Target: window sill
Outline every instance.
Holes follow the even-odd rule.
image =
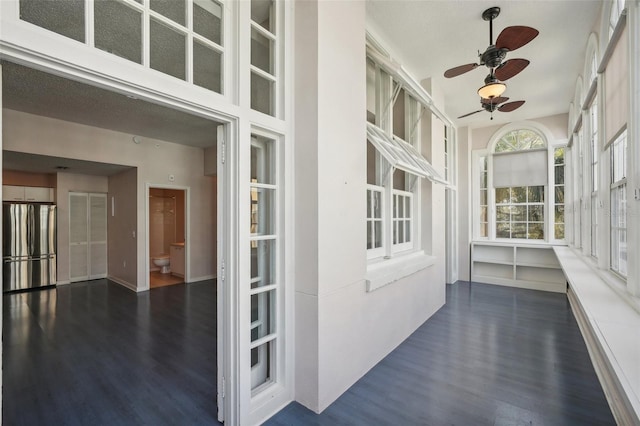
[[[429,267],[435,264],[437,258],[433,256],[427,255],[422,251],[421,251],[388,259],[383,259],[369,264],[367,269],[366,278],[366,291],[371,292]]]

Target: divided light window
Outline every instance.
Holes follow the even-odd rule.
[[[524,187],[496,188],[496,238],[525,239],[544,239],[544,186],[526,186]]]
[[[222,93],[224,48],[223,43],[223,4],[216,0],[148,0],[149,8],[145,8],[143,0],[20,0],[20,19],[53,32],[99,49],[127,60],[218,93]],[[148,38],[144,36],[143,27],[149,27]],[[192,20],[186,18],[190,7]],[[93,20],[86,21],[86,16],[93,16]],[[148,52],[147,58],[143,52]]]
[[[488,231],[489,220],[488,205],[488,177],[487,156],[480,157],[480,217],[479,226],[480,224],[479,237],[486,238],[489,236]]]
[[[565,147],[554,149],[554,231],[554,238],[557,240],[563,240],[565,237],[565,184]]]
[[[598,192],[598,113],[597,102],[594,100],[589,110],[591,135],[590,142],[590,156],[591,160],[590,173],[591,174],[590,178],[591,186],[590,185],[591,199],[590,219],[591,223],[591,254],[594,258],[598,256],[598,239],[597,234],[598,224],[597,220]]]
[[[626,175],[627,133],[626,130],[610,145],[611,167],[610,204],[611,222],[610,226],[611,270],[623,277],[627,277],[627,255],[628,251],[627,242],[627,208],[626,198],[627,180]]]
[[[252,134],[251,148],[250,189],[250,279],[250,337],[251,387],[253,395],[276,380],[275,370],[277,334],[278,324],[276,324],[276,303],[281,287],[278,265],[279,261],[277,223],[279,213],[278,204],[278,190],[276,152],[276,140]]]
[[[251,108],[262,113],[275,116],[275,100],[277,91],[276,64],[276,44],[277,46],[275,4],[273,0],[251,0],[251,63],[250,67],[251,75]]]

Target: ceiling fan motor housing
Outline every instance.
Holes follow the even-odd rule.
[[[490,45],[485,52],[480,55],[480,64],[492,68],[499,66],[505,58],[507,53],[508,53],[508,49],[499,49],[494,45]]]

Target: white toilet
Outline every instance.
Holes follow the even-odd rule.
[[[170,272],[170,267],[169,269],[170,262],[170,258],[169,254],[159,254],[159,255],[152,257],[153,263],[157,266],[161,268],[161,272],[162,274],[166,274]]]

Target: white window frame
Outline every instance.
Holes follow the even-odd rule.
[[[278,0],[273,0],[272,7],[270,11],[270,19],[273,31],[269,31],[257,22],[250,20],[250,35],[254,30],[260,35],[266,38],[272,45],[271,57],[273,73],[267,72],[249,62],[249,67],[251,76],[256,76],[265,80],[270,83],[271,92],[270,95],[270,113],[264,113],[258,110],[253,109],[253,111],[275,117],[281,117],[282,113],[281,90],[280,91],[281,81],[281,74],[280,70],[283,58],[282,59],[281,38],[277,35],[282,33],[280,24],[281,8],[282,1]],[[253,92],[251,88],[248,93]],[[250,0],[251,3],[256,0]],[[251,84],[251,78],[248,83]]]
[[[367,184],[367,238],[369,238],[369,229],[373,230],[371,238],[375,247],[367,248],[367,257],[370,259],[384,256],[386,243],[385,238],[385,197],[385,188],[381,186]],[[375,217],[374,213],[376,210],[374,193],[380,193],[379,199],[380,203],[379,209],[380,213],[380,218]],[[378,247],[375,246],[376,236],[377,236],[376,231],[375,222],[380,222],[380,239],[381,245]]]
[[[626,163],[628,156],[628,147],[627,132],[626,129],[609,145],[610,155],[610,226],[609,230],[610,234],[609,242],[610,250],[610,256],[609,269],[617,276],[626,281],[629,267],[628,262],[628,240],[627,225],[628,221],[627,214],[628,210],[627,183],[628,167]],[[619,211],[618,206],[613,202],[618,198],[613,195],[617,193],[623,196],[624,202],[624,221],[617,220],[613,210]],[[626,247],[624,251],[620,246],[614,248],[614,235],[618,235],[617,243],[621,243],[619,236],[624,233]],[[622,167],[622,172],[620,178],[616,180],[616,163]],[[624,271],[620,266],[620,259],[623,251],[626,257]],[[615,258],[619,266],[614,267]],[[621,152],[622,158],[617,158],[617,155]],[[613,256],[615,251],[618,256]]]
[[[599,202],[598,193],[599,179],[598,170],[599,142],[598,103],[596,95],[588,110],[589,118],[589,130],[590,134],[589,153],[589,169],[590,181],[589,185],[590,201],[590,253],[593,258],[598,259],[598,212]]]
[[[413,249],[414,247],[414,237],[415,233],[413,228],[415,224],[413,213],[414,206],[412,192],[393,189],[392,192],[393,201],[392,216],[392,253],[396,253]],[[409,226],[409,232],[407,235],[406,228],[407,223]]]
[[[550,218],[551,224],[551,232],[550,239],[554,241],[565,241],[567,232],[567,207],[568,203],[567,190],[569,186],[567,183],[567,158],[568,148],[565,146],[555,146],[553,149],[553,178],[551,183],[549,184],[553,186],[553,194],[552,207],[550,210],[550,214],[554,217]],[[557,203],[555,197],[557,187],[563,187],[563,192],[564,196],[563,203]],[[555,178],[557,168],[562,167],[564,171],[563,182],[564,183],[558,184]],[[564,149],[563,157],[563,161],[560,165],[555,163],[555,152],[559,149]],[[556,222],[556,218],[555,216],[556,210],[559,206],[563,206],[563,222]],[[557,238],[555,227],[559,224],[562,224],[564,229],[563,238]]]
[[[493,158],[496,144],[500,139],[511,131],[523,129],[533,131],[539,134],[545,143],[545,148],[547,152],[548,170],[548,177],[544,189],[544,240],[516,239],[499,239],[503,241],[522,242],[560,243],[565,241],[554,240],[555,232],[554,228],[555,214],[551,213],[555,211],[555,201],[554,182],[554,159],[553,155],[556,148],[567,147],[567,140],[560,140],[554,139],[552,133],[545,127],[539,123],[530,121],[515,123],[509,123],[495,133],[489,142],[487,149],[472,151],[472,176],[473,226],[472,235],[474,240],[497,240],[496,233],[496,211],[495,190],[493,182]],[[481,214],[480,195],[480,162],[482,157],[487,157],[487,167],[488,237],[480,237]],[[565,224],[567,213],[565,210]],[[565,185],[565,198],[566,196],[566,183]]]

